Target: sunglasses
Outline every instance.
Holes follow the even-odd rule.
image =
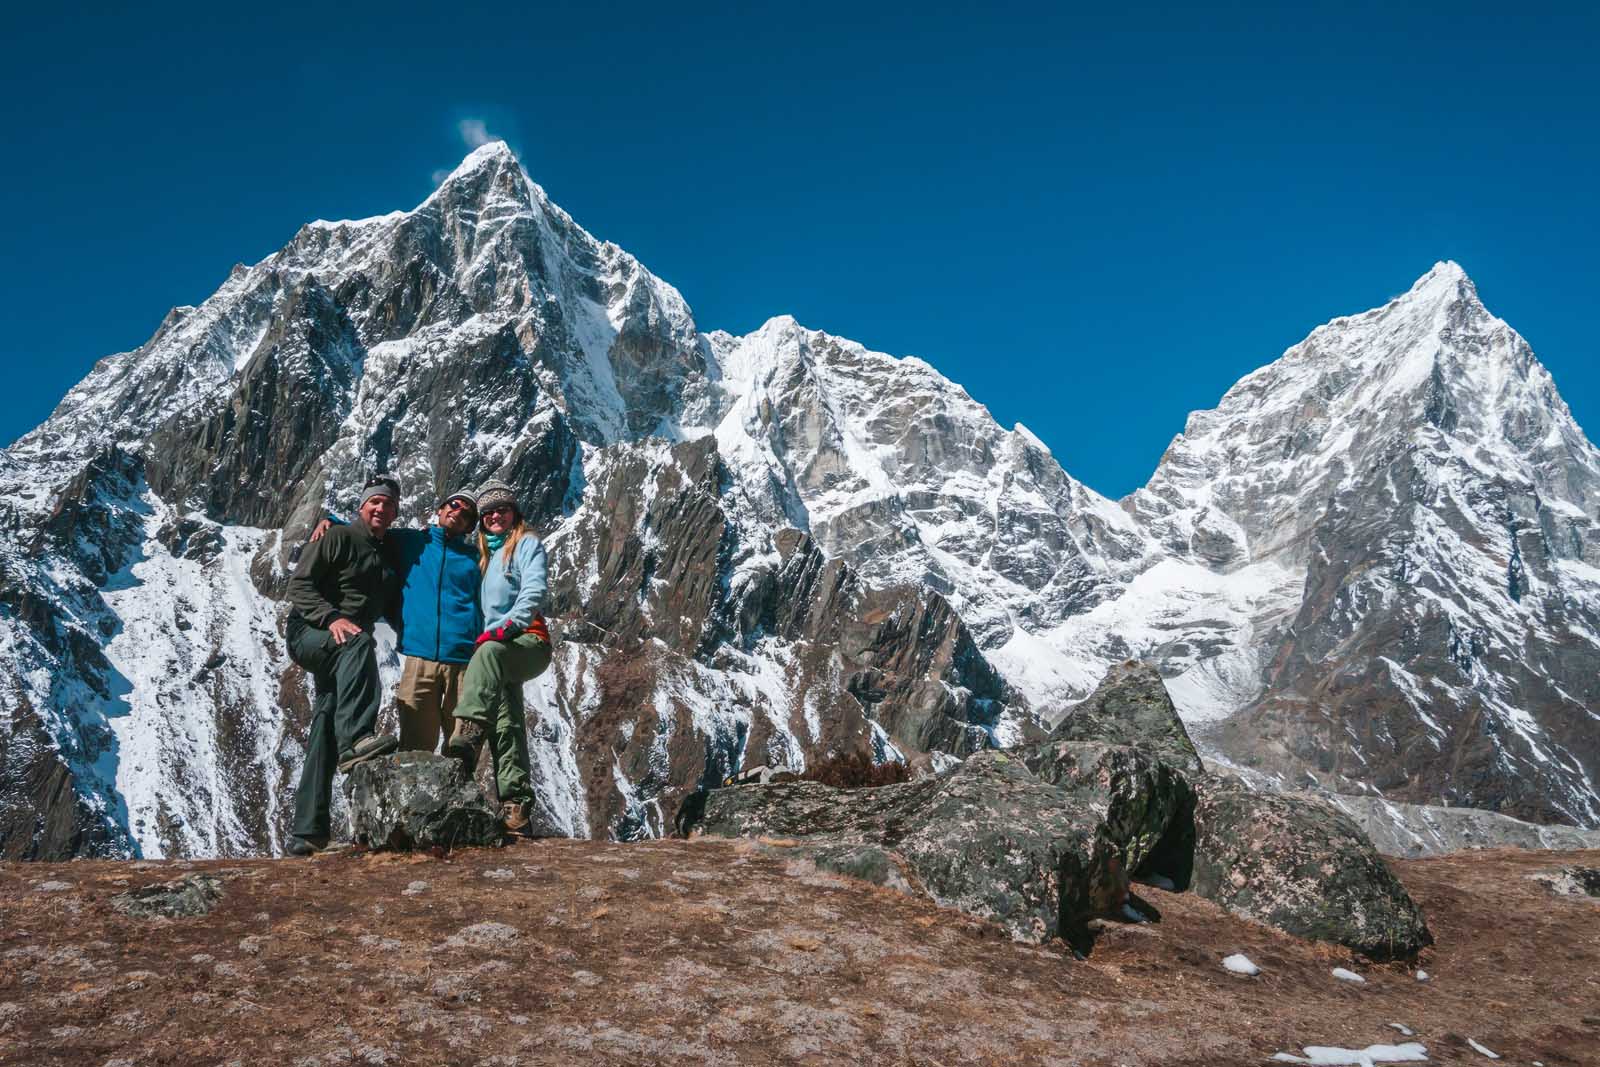
[[[516,509],[509,505],[502,505],[491,509],[482,513],[482,517],[487,518],[492,516],[507,515],[515,515]]]
[[[471,512],[476,511],[473,505],[461,499],[453,499],[446,502],[442,505],[442,509],[454,512],[466,511]]]

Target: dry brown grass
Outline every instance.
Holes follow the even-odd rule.
[[[812,765],[800,776],[802,780],[813,781],[836,788],[847,789],[867,788],[909,781],[912,775],[907,764],[895,762],[875,764],[866,753],[859,751],[832,755]]]

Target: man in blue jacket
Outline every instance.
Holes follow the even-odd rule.
[[[402,584],[400,618],[397,635],[404,664],[396,695],[400,724],[400,750],[436,751],[441,737],[449,737],[453,728],[453,713],[481,625],[479,550],[472,535],[477,521],[476,498],[469,490],[449,494],[436,510],[436,524],[420,530],[391,528],[387,534]],[[326,523],[312,537],[321,537]]]

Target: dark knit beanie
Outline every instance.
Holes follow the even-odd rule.
[[[477,492],[478,513],[483,514],[505,505],[511,505],[520,516],[521,510],[517,502],[515,494],[511,487],[503,481],[492,479],[480,486]]]

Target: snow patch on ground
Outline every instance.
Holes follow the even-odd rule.
[[[1282,1062],[1318,1065],[1322,1067],[1377,1067],[1382,1064],[1410,1062],[1427,1062],[1427,1049],[1421,1043],[1409,1042],[1399,1045],[1375,1044],[1359,1050],[1327,1046],[1308,1046],[1303,1048],[1303,1055],[1299,1056],[1281,1052],[1275,1054],[1271,1059]]]

